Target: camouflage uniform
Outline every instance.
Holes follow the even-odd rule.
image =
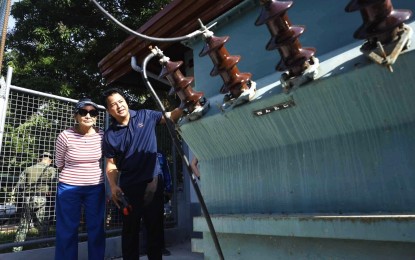
[[[16,233],[15,242],[24,242],[32,221],[35,226],[38,230],[40,237],[47,235],[48,228],[49,212],[46,212],[47,196],[50,191],[50,185],[56,174],[56,170],[45,163],[40,162],[27,168],[20,174],[18,182],[12,192],[12,198],[21,187],[23,190],[23,202],[24,204],[19,226]],[[13,251],[22,251],[22,246],[18,247],[14,247]]]

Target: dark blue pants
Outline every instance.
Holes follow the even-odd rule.
[[[105,255],[105,231],[104,227],[105,205],[105,189],[104,184],[89,186],[75,186],[62,183],[59,183],[57,188],[56,209],[56,237],[55,260],[71,260],[78,259],[78,230],[80,222],[81,212],[81,207],[84,205],[88,237],[88,260],[103,260]]]
[[[140,184],[121,188],[132,206],[132,212],[128,215],[123,217],[122,242],[122,251],[124,260],[139,260],[139,241],[140,225],[141,219],[143,219],[147,235],[146,239],[147,245],[147,255],[149,260],[158,260],[162,259],[162,253],[164,238],[164,234],[163,217],[164,213],[163,194],[163,181],[160,177],[158,180],[157,190],[151,202],[147,206],[143,206],[143,197],[147,183],[140,183]]]

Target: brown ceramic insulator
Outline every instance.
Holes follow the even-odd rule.
[[[214,67],[210,73],[211,76],[215,76],[220,75],[224,82],[224,83],[220,90],[220,93],[225,94],[229,92],[232,96],[232,97],[236,98],[240,96],[242,92],[249,89],[248,83],[250,80],[252,75],[249,73],[241,73],[236,66],[240,59],[240,56],[231,56],[227,50],[224,46],[229,38],[228,36],[220,37],[212,36],[206,39],[206,43],[199,55],[201,57],[207,54],[209,55],[214,65]]]
[[[230,72],[232,73],[221,73],[222,78],[228,80],[222,86],[220,90],[220,93],[225,94],[229,92],[232,96],[236,98],[240,96],[243,91],[249,89],[248,83],[253,75],[250,73],[239,73],[239,71],[236,66],[234,69]],[[230,78],[227,76],[231,75],[231,77]]]
[[[400,26],[411,17],[412,13],[410,10],[394,10],[391,0],[352,0],[345,8],[346,13],[360,10],[363,21],[363,23],[354,34],[354,38],[359,39],[365,39],[379,41],[384,44],[388,43],[396,38],[396,35]]]
[[[162,66],[162,70],[159,76],[161,78],[166,78],[169,82],[173,88],[175,94],[177,94],[181,101],[186,107],[190,113],[193,112],[194,108],[201,105],[199,101],[203,96],[203,92],[197,92],[192,89],[191,84],[193,81],[193,77],[185,77],[179,69],[183,63],[182,61],[177,62],[167,61],[168,62],[163,62]]]
[[[260,15],[255,23],[256,26],[266,24],[272,36],[266,47],[267,50],[273,50],[278,49],[281,59],[276,68],[279,71],[289,71],[290,76],[297,76],[301,75],[303,71],[307,69],[309,60],[316,52],[315,48],[302,48],[298,38],[304,31],[304,27],[300,26],[292,26],[292,25],[287,15],[287,10],[292,6],[293,2],[291,1],[282,2],[274,0],[261,0],[261,4],[263,5]]]

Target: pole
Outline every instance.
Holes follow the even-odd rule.
[[[8,106],[8,101],[11,83],[11,81],[13,69],[12,67],[8,67],[7,77],[5,82],[3,77],[0,78],[0,153],[1,155],[3,138],[5,124],[6,114]]]
[[[10,13],[10,10],[11,0],[7,0],[4,14],[3,25],[1,37],[0,50],[0,72],[2,68],[4,54],[5,44],[7,33],[8,22]]]

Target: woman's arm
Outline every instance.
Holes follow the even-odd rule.
[[[58,136],[55,145],[55,164],[60,172],[64,168],[65,164],[65,155],[67,151],[67,137],[64,132],[61,132]]]

